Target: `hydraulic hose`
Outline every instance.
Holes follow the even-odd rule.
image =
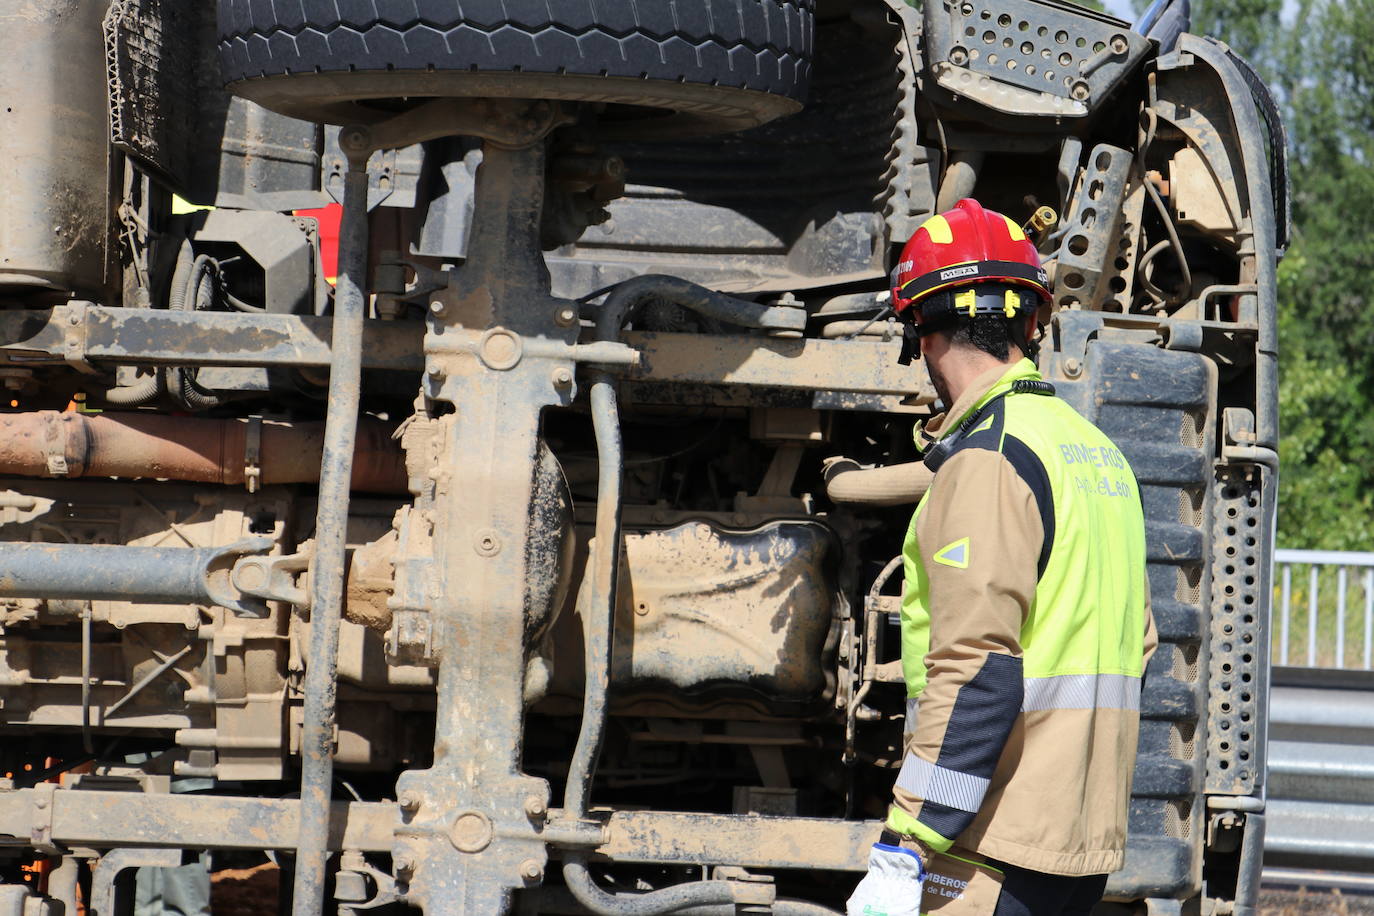
[[[113,388],[103,393],[103,400],[109,405],[125,407],[133,407],[145,405],[156,399],[162,392],[163,372],[155,370],[153,374],[130,386]]]
[[[214,283],[218,273],[218,263],[206,255],[195,256],[188,238],[179,250],[169,292],[168,311],[195,311],[212,305]],[[167,367],[162,370],[164,387],[179,404],[189,410],[202,410],[221,405],[223,400],[195,383],[195,370],[182,367]]]
[[[659,298],[673,303],[706,317],[743,327],[800,333],[805,328],[807,316],[803,309],[786,306],[769,306],[717,292],[680,278],[663,275],[647,275],[628,280],[616,286],[600,308],[597,317],[598,340],[613,340],[625,322],[632,307],[647,298]]]
[[[572,818],[586,818],[596,762],[604,735],[607,695],[609,686],[614,612],[620,549],[620,502],[623,468],[623,453],[614,380],[606,373],[598,370],[593,375],[590,397],[599,465],[598,491],[592,571],[585,639],[586,677],[582,726],[570,765],[565,791],[564,808]]]
[[[614,379],[605,370],[592,371],[590,398],[599,467],[594,549],[589,561],[591,569],[585,628],[586,666],[582,724],[568,771],[563,808],[569,818],[582,821],[587,815],[595,769],[605,732],[621,534],[620,526],[623,452]],[[766,306],[730,297],[671,276],[642,276],[622,283],[609,295],[596,316],[597,340],[615,340],[634,306],[647,297],[662,298],[712,318],[741,326],[801,332],[807,317],[802,309]],[[617,895],[598,887],[587,869],[585,851],[566,851],[562,875],[577,901],[601,916],[650,916],[706,906],[732,906],[736,894],[730,883],[722,881],[692,882],[643,894]]]
[[[769,909],[774,916],[843,916],[840,912],[819,904],[797,899],[784,898],[774,901]],[[738,910],[734,905],[714,906],[692,907],[674,912],[674,916],[737,916]]]
[[[953,209],[959,200],[971,196],[984,161],[985,155],[982,151],[959,151],[951,155],[938,191],[936,209],[938,213]]]
[[[730,884],[724,881],[702,881],[683,884],[645,893],[614,894],[601,889],[591,878],[586,865],[586,852],[568,851],[565,855],[563,870],[564,879],[573,895],[581,904],[601,916],[653,916],[703,907],[711,907],[710,912],[734,912],[734,892]]]
[[[568,852],[565,856],[563,873],[570,892],[584,907],[604,916],[655,916],[672,913],[676,916],[734,916],[738,912],[730,883],[723,881],[694,882],[645,893],[611,894],[598,887],[591,878],[585,863],[585,853]],[[772,903],[771,912],[776,916],[839,916],[836,910],[806,901],[780,898]]]
[[[623,456],[614,379],[605,371],[593,371],[590,397],[599,464],[599,484],[595,526],[596,548],[591,559],[592,571],[586,639],[586,678],[582,727],[569,769],[563,809],[578,820],[586,816],[592,780],[604,732],[620,542],[620,494],[623,471]],[[741,326],[800,331],[805,327],[805,311],[788,307],[772,307],[730,297],[673,276],[648,275],[627,281],[614,288],[598,311],[595,336],[602,341],[615,340],[634,306],[650,296],[665,299],[707,316]]]

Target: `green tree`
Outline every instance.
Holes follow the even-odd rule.
[[[1249,60],[1270,86],[1284,111],[1289,140],[1294,226],[1294,241],[1280,269],[1279,302],[1281,468],[1279,539],[1280,546],[1374,550],[1374,463],[1368,459],[1374,446],[1374,292],[1374,19],[1374,0],[1301,0],[1285,14],[1283,0],[1194,0],[1192,31],[1217,37]]]

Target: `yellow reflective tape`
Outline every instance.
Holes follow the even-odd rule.
[[[178,195],[173,195],[172,206],[172,211],[173,215],[181,215],[198,211],[209,210],[215,209],[214,206],[193,204]]]
[[[954,297],[956,310],[962,310],[966,311],[968,316],[973,317],[976,313],[976,292],[972,287],[961,291],[956,292]]]
[[[963,569],[968,568],[971,550],[970,537],[964,537],[945,546],[936,552],[932,558],[934,562],[954,568]]]
[[[1020,227],[1008,217],[1004,216],[1004,219],[1008,227],[1009,233],[1012,241],[1022,241],[1026,240],[1026,236]]]
[[[1004,313],[1007,318],[1014,318],[1019,307],[1020,303],[1019,294],[1013,290],[1007,289],[1004,294]]]
[[[952,230],[944,216],[936,215],[926,220],[919,228],[926,230],[932,242],[939,244],[950,244],[953,240]]]

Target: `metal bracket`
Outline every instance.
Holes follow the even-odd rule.
[[[217,554],[206,564],[204,579],[207,593],[215,604],[252,617],[265,617],[266,607],[251,599],[255,593],[240,590],[235,583],[238,566],[245,561],[237,558],[270,550],[273,546],[273,540],[265,537],[248,537],[216,550]]]
[[[378,908],[401,900],[394,877],[368,864],[360,852],[351,849],[343,854],[335,881],[335,898],[339,903],[340,916],[353,916],[358,912]],[[371,896],[367,895],[367,881],[370,877],[376,890]]]
[[[109,851],[99,859],[93,874],[90,906],[87,911],[95,916],[115,916],[114,883],[119,873],[127,868],[148,866],[155,867],[179,867],[182,863],[182,850],[173,848],[122,848]]]
[[[86,361],[86,335],[87,327],[86,312],[89,307],[93,307],[94,303],[79,301],[69,301],[66,307],[66,324],[62,328],[62,350],[61,357],[66,364],[84,374],[91,375],[97,374],[97,370]]]
[[[752,873],[742,868],[731,866],[717,866],[713,871],[712,879],[727,881],[731,886],[737,913],[769,913],[776,898],[773,875]]]
[[[54,817],[55,798],[59,787],[57,783],[43,782],[33,786],[33,810],[30,831],[30,845],[38,851],[48,855],[61,855],[66,852],[52,841]]]
[[[246,557],[235,563],[230,578],[231,584],[242,593],[268,600],[278,600],[302,607],[310,606],[309,593],[296,584],[296,575],[309,569],[313,552],[302,552],[285,556],[260,556]]]
[[[402,303],[410,303],[425,306],[432,294],[449,287],[451,269],[433,269],[411,258],[400,257],[392,259],[384,259],[378,268],[379,275],[387,270],[395,270],[398,276],[393,289],[375,289],[378,317],[395,319],[403,313]],[[402,278],[408,269],[413,275],[413,281],[407,285]],[[382,284],[380,280],[373,285],[379,288]]]

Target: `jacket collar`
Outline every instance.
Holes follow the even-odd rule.
[[[952,407],[917,427],[915,439],[917,446],[924,450],[958,428],[964,419],[992,399],[1010,390],[1016,381],[1022,379],[1040,379],[1041,375],[1034,364],[1026,357],[1009,367],[995,367],[979,375],[960,396]]]

